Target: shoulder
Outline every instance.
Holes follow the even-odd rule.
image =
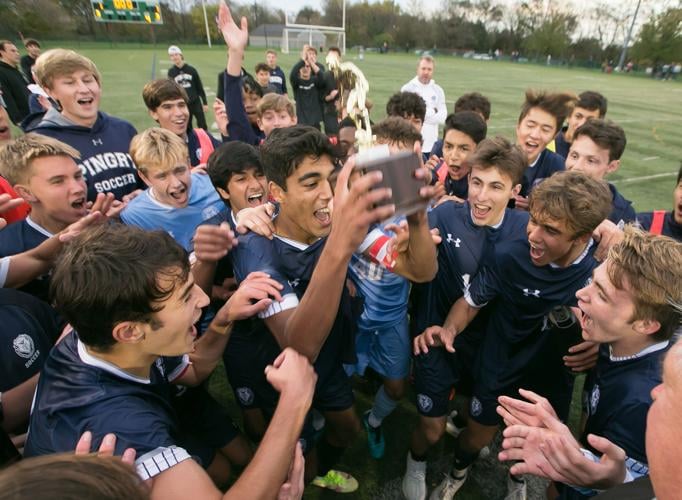
[[[107,114],[103,112],[99,112],[100,118],[108,127],[123,131],[130,133],[131,131],[134,136],[137,132],[134,126],[129,122],[123,119],[113,116]]]
[[[554,152],[545,149],[543,153],[542,164],[545,168],[554,171],[560,170],[564,170],[565,166],[565,159],[560,155]]]
[[[128,203],[121,213],[120,216],[122,221],[127,224],[133,223],[137,223],[138,219],[143,218],[141,214],[145,213],[153,209],[154,205],[149,194],[149,187]]]

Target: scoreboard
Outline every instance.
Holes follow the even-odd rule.
[[[91,0],[95,20],[99,22],[118,22],[131,23],[154,24],[163,24],[159,2],[159,0]]]

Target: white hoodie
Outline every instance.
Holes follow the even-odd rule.
[[[416,76],[401,88],[401,92],[413,92],[419,94],[426,103],[426,113],[422,131],[423,145],[422,149],[424,153],[430,152],[434,143],[438,138],[438,126],[444,123],[447,115],[447,111],[443,89],[431,79],[428,84],[422,84]]]

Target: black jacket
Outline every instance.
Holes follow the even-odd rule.
[[[0,60],[0,87],[2,90],[4,99],[7,105],[7,111],[13,123],[18,125],[29,113],[29,109],[28,100],[30,93],[27,87],[28,84],[20,71],[16,68]]]

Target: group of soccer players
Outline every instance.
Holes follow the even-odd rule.
[[[0,489],[18,497],[68,494],[75,469],[78,487],[100,498],[198,497],[253,498],[300,498],[307,483],[351,495],[360,486],[350,472],[334,469],[344,452],[356,439],[366,439],[370,456],[381,461],[388,439],[407,454],[401,492],[408,499],[452,499],[466,481],[472,464],[489,451],[504,422],[499,461],[511,461],[507,498],[527,498],[526,473],[551,479],[547,498],[582,498],[649,475],[647,416],[682,314],[682,168],[677,176],[672,209],[640,214],[604,177],[617,170],[627,142],[623,128],[606,119],[607,98],[592,90],[579,95],[527,90],[516,128],[516,142],[486,135],[492,103],[478,92],[459,97],[429,155],[421,156],[421,132],[428,106],[418,94],[399,91],[388,100],[385,119],[371,125],[376,142],[392,155],[412,155],[423,165],[410,173],[423,183],[416,194],[426,207],[400,216],[380,170],[362,170],[355,137],[363,121],[346,115],[325,132],[297,123],[304,102],[276,92],[256,96],[241,67],[248,36],[246,22],[236,23],[223,2],[217,20],[229,49],[221,101],[214,108],[221,138],[190,127],[190,100],[182,86],[170,78],[148,82],[140,94],[156,127],[138,133],[129,123],[99,111],[102,79],[93,62],[72,50],[52,49],[38,57],[33,72],[55,106],[27,121],[27,133],[0,146],[1,208],[9,224],[0,233],[1,402],[2,458],[6,464],[19,460],[16,444],[26,458],[0,473]],[[454,435],[454,461],[439,485],[427,492],[427,457],[446,432]],[[221,362],[241,413],[240,426],[208,392],[207,379]],[[383,422],[405,398],[416,406],[418,421],[401,436],[385,432]],[[576,439],[566,425],[576,375],[586,371],[583,423]],[[369,410],[360,416],[354,406],[353,383],[372,372],[381,382]],[[26,480],[38,469],[46,481]],[[305,54],[302,65],[316,65],[315,57]]]

